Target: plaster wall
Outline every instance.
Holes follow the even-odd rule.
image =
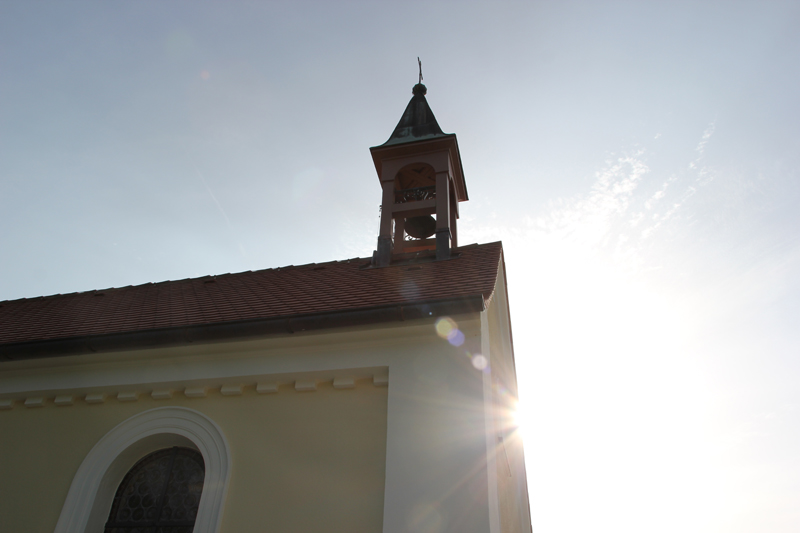
[[[381,531],[382,523],[386,428],[387,389],[362,379],[352,389],[336,390],[331,383],[321,383],[314,392],[299,392],[286,384],[276,394],[260,395],[250,388],[238,396],[222,396],[218,390],[209,392],[206,398],[188,398],[178,393],[170,400],[155,400],[146,394],[130,404],[113,400],[94,405],[79,400],[67,408],[48,404],[40,408],[19,408],[0,413],[0,480],[0,531],[53,532],[75,472],[96,442],[115,426],[134,415],[156,407],[181,406],[197,410],[215,421],[226,435],[231,451],[231,477],[222,520],[221,532],[262,530],[293,531]]]
[[[249,341],[47,359],[0,364],[0,401],[10,409],[0,410],[0,531],[52,531],[76,471],[95,443],[120,422],[154,407],[183,406],[199,411],[219,425],[230,446],[232,469],[220,532],[266,529],[280,531],[489,532],[487,451],[484,409],[484,374],[472,366],[470,355],[481,351],[481,318],[477,315],[453,316],[465,338],[459,346],[435,334],[434,319],[365,328],[299,334]],[[138,392],[138,401],[120,402],[117,394]],[[71,405],[55,406],[56,396],[72,397]],[[240,387],[242,394],[228,397],[220,391]],[[24,407],[25,401],[41,399],[43,407]],[[171,390],[171,398],[155,400],[153,394]],[[334,383],[351,381],[354,388],[336,389]],[[205,391],[206,397],[186,397],[197,389]],[[86,400],[100,396],[106,400],[92,405]],[[311,393],[297,390],[313,383]]]
[[[493,427],[496,438],[494,450],[500,522],[500,532],[505,533],[522,533],[531,531],[526,472],[524,463],[523,442],[522,437],[517,428],[514,416],[518,399],[518,392],[505,278],[501,264],[496,290],[486,312],[490,350],[492,402],[494,406]]]

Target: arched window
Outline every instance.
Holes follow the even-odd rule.
[[[123,479],[117,490],[108,519],[105,525],[105,533],[192,533],[204,483],[205,469],[201,453],[189,448],[177,447],[161,450],[149,454],[135,464]]]
[[[209,417],[191,409],[170,406],[152,409],[135,415],[121,423],[100,439],[83,461],[73,479],[54,533],[97,533],[105,531],[109,517],[116,516],[109,512],[114,504],[114,497],[129,472],[152,453],[176,447],[199,451],[204,477],[202,491],[193,528],[183,529],[195,533],[219,533],[224,502],[231,471],[231,456],[226,439],[220,428]],[[158,528],[130,528],[117,531],[131,533],[138,530],[143,533],[155,532]],[[176,528],[164,530],[173,533],[182,529]]]

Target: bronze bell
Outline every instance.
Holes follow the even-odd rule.
[[[406,218],[404,228],[406,233],[414,238],[421,239],[425,239],[432,236],[436,230],[436,221],[434,217],[430,215],[425,215],[408,218]]]

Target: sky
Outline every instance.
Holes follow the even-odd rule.
[[[387,140],[409,100],[421,57],[427,99],[444,131],[457,133],[470,200],[461,206],[459,243],[504,242],[534,531],[539,533],[606,532],[796,532],[800,527],[800,218],[800,8],[798,2],[501,2],[2,2],[0,11],[0,301],[372,255],[378,230],[380,187],[368,149]]]

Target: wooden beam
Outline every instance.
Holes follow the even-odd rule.
[[[394,202],[394,181],[392,180],[382,182],[383,191],[382,200],[380,227],[379,237],[391,237],[392,231],[393,206]]]
[[[404,234],[405,234],[404,229],[405,217],[396,217],[394,221],[395,230],[394,231],[394,237],[393,254],[402,253],[405,247]]]
[[[447,172],[438,172],[436,175],[436,208],[437,230],[441,229],[445,229],[449,227],[450,210],[449,191],[450,180]]]
[[[436,199],[429,199],[425,200],[421,200],[397,204],[394,204],[392,208],[393,213],[397,213],[415,210],[424,209],[428,209],[433,210],[436,206]]]
[[[452,247],[454,248],[458,246],[457,241],[457,222],[458,214],[457,209],[458,203],[455,194],[452,194],[450,200],[451,200],[450,221],[451,243]]]

